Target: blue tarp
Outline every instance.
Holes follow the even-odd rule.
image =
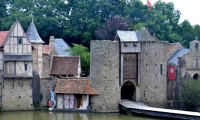
[[[54,106],[56,106],[55,94],[54,93],[52,90],[50,90],[51,100],[52,101],[54,102]]]

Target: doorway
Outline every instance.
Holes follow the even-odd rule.
[[[136,98],[135,91],[135,85],[130,81],[128,81],[124,83],[121,89],[121,101],[123,99],[134,100],[134,102]]]
[[[199,80],[200,78],[198,74],[195,74],[193,77],[194,80]]]

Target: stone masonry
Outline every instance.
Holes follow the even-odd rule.
[[[47,79],[41,79],[40,82],[40,90],[43,97],[43,98],[40,104],[42,104],[40,105],[44,107],[47,106],[47,102],[49,98],[50,100],[50,90],[53,90],[54,91],[56,84],[57,79],[55,78],[49,78]]]
[[[94,89],[101,94],[97,96],[93,96],[91,99],[92,110],[95,112],[114,112],[118,111],[118,105],[120,98],[120,91],[121,87],[119,85],[119,42],[117,41],[103,40],[92,40],[91,43],[90,63],[90,74],[91,84]]]
[[[159,41],[143,41],[142,44],[141,52],[140,71],[141,78],[140,91],[140,101],[152,106],[157,107],[164,107],[165,105],[167,93],[167,75],[166,66],[167,62],[166,55],[166,48],[167,42]]]
[[[2,110],[28,110],[26,109],[30,110],[33,109],[32,90],[31,84],[32,79],[4,79],[3,89],[2,94]]]

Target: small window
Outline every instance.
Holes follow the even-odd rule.
[[[162,71],[162,64],[160,64],[160,74],[162,75],[163,74]]]
[[[199,46],[197,42],[195,45],[195,49],[196,51],[199,50]]]
[[[28,63],[26,62],[24,63],[25,71],[27,71],[28,67]]]
[[[127,47],[128,45],[128,43],[124,43],[124,46]]]
[[[198,69],[198,58],[196,58],[196,69]]]
[[[22,44],[22,38],[18,38],[18,44]]]

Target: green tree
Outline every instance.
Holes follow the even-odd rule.
[[[6,12],[7,8],[6,10],[6,1],[5,0],[1,0],[0,3],[0,27],[1,25],[0,30],[3,30],[2,25],[3,25],[2,18],[6,17],[7,13]]]
[[[114,40],[115,34],[116,36],[116,31],[119,30],[130,30],[130,29],[132,26],[131,22],[127,19],[119,16],[115,16],[111,19],[108,19],[105,24],[104,24],[102,28],[98,28],[95,32],[95,33],[97,37],[97,39],[106,40]]]
[[[200,104],[200,82],[196,80],[184,80],[180,88],[180,92],[181,94],[180,99],[184,101],[185,105],[187,108],[187,110],[191,110],[194,111],[196,106],[199,106]]]
[[[174,6],[174,4],[170,2],[168,3],[163,2],[160,0],[155,3],[153,10],[150,10],[149,13],[149,28],[152,28],[154,30],[156,37],[157,37],[161,40],[166,40],[170,42],[179,42],[183,44],[184,46],[184,42],[182,36],[179,35],[177,31],[179,26],[178,24],[180,17],[180,11],[175,9]]]
[[[76,56],[80,56],[81,62],[82,74],[83,76],[87,76],[89,75],[90,65],[90,54],[88,48],[80,44],[73,44],[73,47],[69,49],[65,50],[67,51],[71,54],[69,55]]]

